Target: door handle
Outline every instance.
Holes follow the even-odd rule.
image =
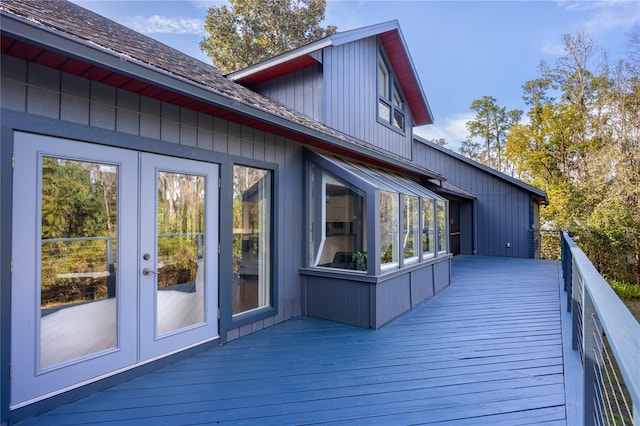
[[[144,268],[142,271],[142,273],[144,276],[148,276],[150,274],[158,275],[158,273],[157,272],[152,270],[148,268]]]

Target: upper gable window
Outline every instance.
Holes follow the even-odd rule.
[[[405,103],[399,89],[395,78],[383,57],[380,53],[378,56],[378,120],[403,132],[405,128]]]

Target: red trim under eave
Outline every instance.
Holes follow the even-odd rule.
[[[301,55],[303,56],[296,57],[288,61],[266,68],[241,79],[235,80],[238,83],[251,85],[252,84],[258,84],[272,79],[307,67],[318,63],[318,61],[309,55]]]
[[[382,161],[346,148],[337,146],[323,140],[280,127],[272,123],[243,115],[184,95],[170,90],[107,70],[103,68],[32,45],[2,35],[1,46],[2,53],[85,78],[103,83],[107,85],[180,106],[221,119],[227,120],[259,130],[296,141],[305,145],[327,150],[376,165],[394,169],[407,174],[407,170],[390,165]],[[424,177],[420,174],[408,172],[418,177]]]
[[[411,111],[416,125],[421,125],[432,124],[433,120],[430,114],[428,106],[424,98],[420,84],[414,72],[413,67],[397,30],[393,30],[379,35],[380,39],[388,59],[391,63],[394,72]]]

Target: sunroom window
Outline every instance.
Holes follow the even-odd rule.
[[[431,192],[418,183],[399,174],[332,156],[308,153],[309,161],[307,171],[307,208],[308,266],[314,268],[328,268],[378,274],[412,265],[447,253],[448,237],[446,231],[446,200]]]
[[[366,271],[367,267],[366,237],[365,233],[366,221],[365,197],[361,191],[312,163],[310,169],[309,190],[310,236],[310,253],[312,266],[345,269],[360,271]]]
[[[407,264],[417,262],[419,258],[419,213],[419,198],[416,196],[405,195],[403,205],[403,251],[404,263]]]
[[[393,192],[381,191],[380,196],[380,237],[379,242],[381,269],[386,270],[394,268],[398,266],[398,248],[399,242],[398,238],[399,218],[399,194]]]
[[[383,123],[399,130],[405,130],[405,103],[398,86],[397,82],[381,53],[378,56],[378,119]]]
[[[422,248],[423,260],[435,256],[435,203],[434,199],[424,198],[422,200],[422,221],[421,225],[422,231]]]
[[[447,209],[445,201],[441,200],[437,200],[437,223],[438,239],[437,250],[438,254],[443,254],[447,252],[448,248],[447,216]]]

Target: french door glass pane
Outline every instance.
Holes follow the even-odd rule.
[[[43,157],[41,173],[41,225],[40,318],[40,367],[45,368],[109,349],[117,347],[117,292],[116,259],[118,218],[118,165],[78,161],[52,157]]]
[[[235,314],[271,305],[271,217],[272,211],[271,172],[267,170],[235,165],[234,170],[233,205],[233,228],[232,263],[233,277],[232,290],[233,294],[232,313]]]
[[[205,249],[204,244],[205,198],[206,192],[204,176],[159,171],[157,175],[157,290],[156,294],[157,312],[157,334],[159,335],[200,323],[204,321],[204,263]]]

